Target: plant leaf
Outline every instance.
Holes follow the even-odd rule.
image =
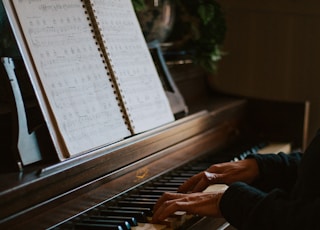
[[[203,4],[199,5],[198,9],[198,13],[204,24],[205,25],[209,23],[214,17],[214,6],[211,4]]]
[[[140,11],[145,9],[145,4],[144,0],[132,0],[132,2],[133,6],[136,11]]]

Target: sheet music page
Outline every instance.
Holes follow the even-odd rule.
[[[120,88],[122,96],[125,102],[126,109],[130,117],[130,121],[133,125],[134,132],[138,133],[164,124],[173,121],[174,119],[169,103],[162,86],[156,69],[144,38],[141,29],[130,0],[89,0],[92,4],[95,11],[96,17],[104,39],[106,48],[109,55],[110,61],[116,77],[117,82]]]
[[[55,124],[48,124],[49,130],[60,133],[70,155],[82,153],[119,140],[131,135],[125,123],[108,76],[108,72],[102,60],[88,20],[81,0],[12,0],[16,11],[35,66],[38,73],[38,80],[43,88],[43,93],[47,99],[50,108],[55,118]],[[56,129],[51,129],[51,125]]]

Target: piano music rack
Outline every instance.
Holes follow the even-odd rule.
[[[39,132],[45,132],[42,130],[35,130],[29,131],[26,111],[27,109],[22,96],[23,88],[19,84],[19,77],[16,70],[15,61],[24,62],[18,58],[17,60],[10,57],[2,57],[1,61],[3,65],[5,74],[4,75],[6,86],[11,95],[9,107],[13,115],[12,128],[13,136],[10,149],[14,154],[14,171],[22,171],[24,166],[32,164],[41,161],[46,156],[42,156],[41,152],[41,148],[37,134]],[[175,83],[167,67],[159,42],[155,40],[155,41],[149,43],[148,46],[166,94],[168,98],[172,111],[176,118],[180,118],[186,116],[188,113],[188,108],[181,93]],[[47,128],[42,124],[43,129]]]
[[[171,107],[171,109],[176,118],[179,118],[184,116],[188,114],[188,108],[185,102],[183,97],[175,83],[169,71],[165,60],[163,54],[159,41],[155,40],[147,44],[149,48],[149,49],[158,73]]]

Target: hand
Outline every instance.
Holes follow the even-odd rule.
[[[219,203],[222,196],[224,192],[227,188],[227,185],[225,187],[213,192],[203,192],[187,194],[175,193],[170,193],[168,192],[163,194],[162,196],[157,202],[154,208],[154,212],[152,222],[155,223],[160,223],[168,217],[173,214],[177,211],[185,211],[189,214],[196,214],[202,216],[206,216],[221,217],[221,215],[219,207]]]
[[[233,162],[229,162],[217,164],[212,165],[205,171],[195,175],[190,178],[184,183],[179,187],[178,192],[186,193],[189,192],[198,192],[202,191],[212,184],[225,184],[229,185],[234,182],[241,181],[250,184],[259,177],[259,169],[257,163],[255,159],[246,159],[241,161]]]

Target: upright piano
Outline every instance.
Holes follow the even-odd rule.
[[[149,223],[152,216],[152,207],[159,196],[165,191],[175,191],[184,180],[215,163],[242,159],[249,153],[254,153],[271,143],[290,143],[293,149],[304,149],[307,141],[308,102],[287,102],[248,98],[225,94],[208,86],[206,74],[191,63],[171,65],[169,69],[189,109],[188,114],[179,115],[174,122],[152,130],[131,137],[101,149],[93,154],[89,153],[60,162],[52,157],[25,167],[21,170],[10,170],[10,159],[3,163],[0,175],[0,229],[197,229],[225,229],[227,225],[223,219],[188,215],[172,216],[173,221],[160,225],[153,225]],[[1,109],[1,158],[5,159],[12,155],[11,137],[13,128],[12,113],[9,109]],[[39,115],[31,104],[29,116],[34,119]],[[54,155],[52,147],[44,150],[48,156]]]

